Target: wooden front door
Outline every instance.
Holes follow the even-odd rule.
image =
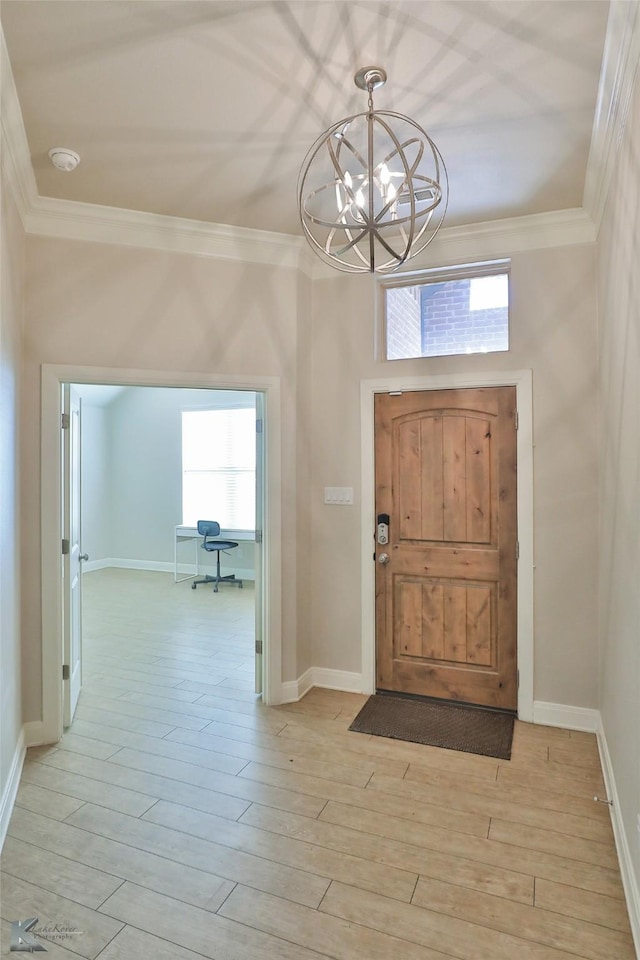
[[[516,623],[517,522],[516,501],[516,396],[514,387],[487,388],[379,394],[375,398],[376,520],[389,518],[388,543],[376,542],[376,688],[515,710],[517,705]]]

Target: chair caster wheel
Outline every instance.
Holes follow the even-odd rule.
[[[191,587],[194,591],[196,589],[196,585],[194,582],[191,586]]]

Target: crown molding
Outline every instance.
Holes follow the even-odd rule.
[[[3,33],[0,52],[2,63],[2,114],[3,160],[25,229],[29,234],[82,241],[122,245],[229,260],[267,264],[296,269],[313,279],[336,276],[337,272],[314,256],[302,237],[38,196],[24,125]],[[508,256],[523,251],[595,242],[616,153],[628,111],[640,49],[640,20],[638,0],[613,0],[608,26],[598,104],[588,168],[584,208],[558,211],[442,229],[424,253],[410,263],[412,270],[453,263]]]
[[[583,206],[590,215],[599,231],[618,152],[628,117],[640,56],[640,3],[636,0],[611,0],[604,47],[601,73],[585,183]]]
[[[27,214],[37,198],[37,189],[20,106],[3,30],[0,25],[0,126],[2,138],[2,147],[0,151],[2,168],[6,175],[24,228],[26,229]]]
[[[596,239],[596,230],[592,218],[581,208],[576,208],[447,228],[442,228],[423,253],[407,263],[405,272],[409,272],[447,265],[508,257],[516,253],[564,246],[594,243]],[[316,258],[317,262],[313,268],[312,279],[324,279],[337,276],[337,271]]]
[[[149,213],[39,196],[17,91],[3,31],[0,25],[0,36],[2,165],[13,193],[24,229],[29,234],[64,239],[131,246],[228,260],[257,263],[300,269],[310,275],[312,255],[301,237],[259,230],[158,215]]]
[[[298,269],[313,279],[335,277],[337,271],[316,257],[302,237],[178,218],[38,196],[24,218],[26,233],[47,237],[130,246],[229,260],[259,263]],[[595,242],[596,232],[593,220],[581,209],[571,209],[442,229],[423,254],[411,261],[411,270],[452,262],[502,257],[528,250]]]
[[[307,270],[302,237],[173,217],[53,198],[38,197],[26,216],[26,229],[29,234],[88,242],[97,242],[187,254],[223,260],[240,261]]]
[[[596,233],[592,218],[581,208],[573,208],[449,228],[441,230],[422,256],[413,261],[414,267],[427,267],[449,263],[472,262],[484,259],[499,259],[516,253],[572,245],[595,243]]]

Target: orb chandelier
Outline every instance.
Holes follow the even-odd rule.
[[[364,67],[355,74],[355,85],[368,92],[368,111],[339,120],[320,135],[307,153],[298,179],[298,206],[304,234],[315,253],[327,264],[349,273],[390,273],[421,252],[434,237],[445,216],[448,200],[448,179],[445,164],[438,148],[425,131],[413,120],[396,112],[373,110],[373,91],[386,83],[387,73],[380,67]]]

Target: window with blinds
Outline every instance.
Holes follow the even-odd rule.
[[[254,408],[218,409],[182,411],[182,494],[183,508],[182,524],[194,527],[199,519],[216,520],[224,530],[255,530],[255,454],[256,446],[255,425],[256,417]]]

